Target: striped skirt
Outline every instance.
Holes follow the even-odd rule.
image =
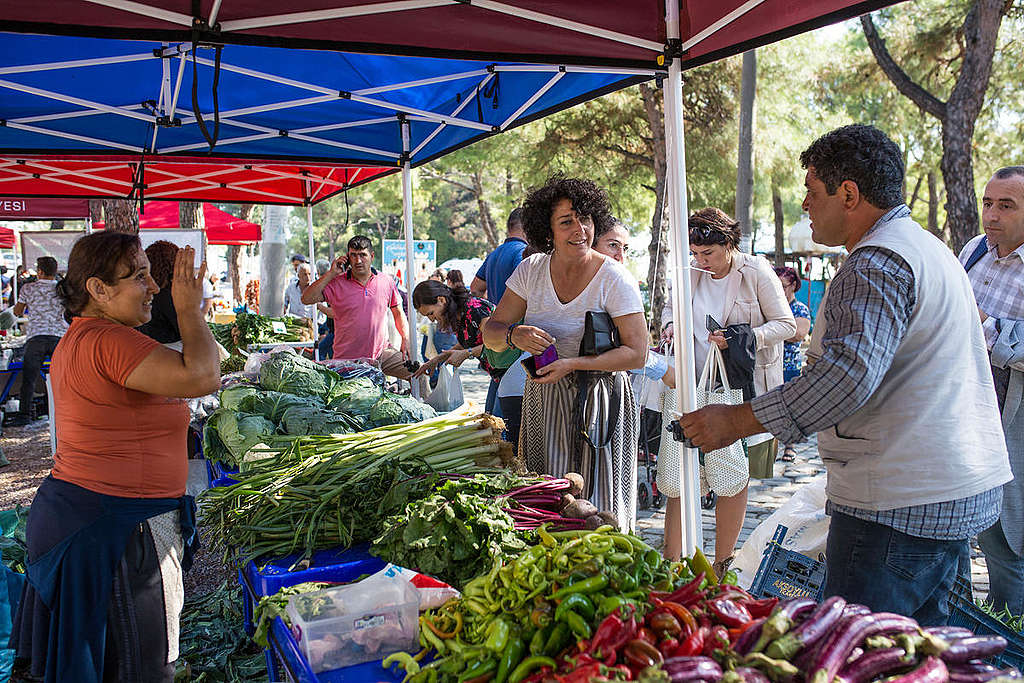
[[[539,384],[529,379],[526,383],[523,400],[519,453],[529,471],[561,477],[568,472],[578,472],[586,479],[588,497],[599,509],[615,515],[622,530],[634,530],[637,504],[637,447],[639,435],[639,419],[632,388],[625,372],[589,374],[593,378],[582,414],[578,406],[578,373],[573,373],[553,384]]]

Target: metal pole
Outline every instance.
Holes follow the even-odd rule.
[[[687,204],[681,67],[680,59],[676,57],[670,63],[664,90],[665,132],[667,163],[667,183],[670,230],[670,246],[673,259],[673,304],[675,368],[678,403],[681,413],[690,412],[696,409],[696,373],[694,361],[692,298],[689,263],[689,245],[687,225]],[[703,546],[699,484],[699,464],[696,449],[681,449],[680,492],[682,551],[685,556]],[[666,16],[667,36],[670,41],[679,39],[679,0],[666,0]]]
[[[410,358],[415,359],[418,347],[418,333],[416,325],[416,311],[413,305],[413,291],[415,284],[415,270],[413,246],[412,203],[411,168],[411,160],[408,154],[410,149],[410,137],[409,122],[403,118],[401,125],[403,148],[402,180],[403,196],[403,217],[405,232],[405,241],[406,261],[404,283],[406,287],[406,298],[408,310],[408,338]],[[420,398],[419,385],[417,381],[411,380],[412,395],[416,398]]]
[[[307,235],[308,239],[308,265],[311,269],[310,276],[310,282],[316,281],[317,277],[315,267],[316,259],[314,253],[314,243],[312,209],[310,193],[310,182],[305,180],[306,200]],[[317,310],[315,305],[309,305],[307,308],[307,316],[311,321],[314,341],[313,356],[315,360],[319,360],[318,355],[318,346],[316,345],[317,331]]]

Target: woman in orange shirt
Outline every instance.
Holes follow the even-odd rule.
[[[219,388],[219,363],[214,339],[200,312],[206,264],[194,275],[192,248],[179,250],[170,287],[182,338],[182,352],[173,351],[133,329],[151,320],[152,299],[159,289],[150,274],[147,258],[136,235],[106,232],[83,236],[72,248],[66,276],[58,290],[71,325],[54,352],[50,370],[54,396],[57,445],[52,472],[38,489],[27,523],[28,580],[15,623],[12,645],[20,658],[31,658],[31,674],[53,681],[172,681],[178,646],[178,619],[183,599],[182,571],[188,567],[194,534],[194,502],[185,492],[188,470],[186,442],[189,412],[183,398],[207,395]]]

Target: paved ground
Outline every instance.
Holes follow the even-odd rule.
[[[818,455],[816,440],[796,446],[796,457],[793,463],[776,462],[774,479],[752,480],[748,495],[748,505],[745,519],[739,538],[738,547],[741,547],[756,527],[792,496],[799,487],[825,475],[824,467]],[[638,533],[654,547],[661,547],[664,537],[664,506],[660,509],[643,511],[638,514]],[[482,407],[485,401],[489,379],[485,373],[466,364],[460,371],[465,397]],[[984,597],[988,590],[988,578],[983,558],[976,544],[972,542],[972,574],[975,597]],[[714,510],[702,511],[704,550],[709,556],[713,555],[715,531]]]

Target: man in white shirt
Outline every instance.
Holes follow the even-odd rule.
[[[40,376],[43,364],[50,357],[61,338],[68,329],[68,324],[64,317],[64,308],[56,293],[58,263],[53,257],[45,256],[37,259],[37,280],[23,286],[19,292],[18,302],[14,308],[15,316],[22,316],[27,310],[29,321],[21,374],[22,382],[19,399],[19,413],[10,420],[9,425],[13,426],[26,425],[34,419],[34,398],[36,383]]]
[[[972,239],[960,253],[975,295],[989,353],[1006,443],[1015,479],[1004,485],[1000,519],[990,528],[978,534],[979,545],[985,554],[990,583],[989,599],[997,611],[1005,607],[1015,614],[1024,613],[1024,413],[1022,395],[1024,391],[1024,166],[1014,166],[998,170],[987,184],[982,199],[982,220],[985,234]]]

